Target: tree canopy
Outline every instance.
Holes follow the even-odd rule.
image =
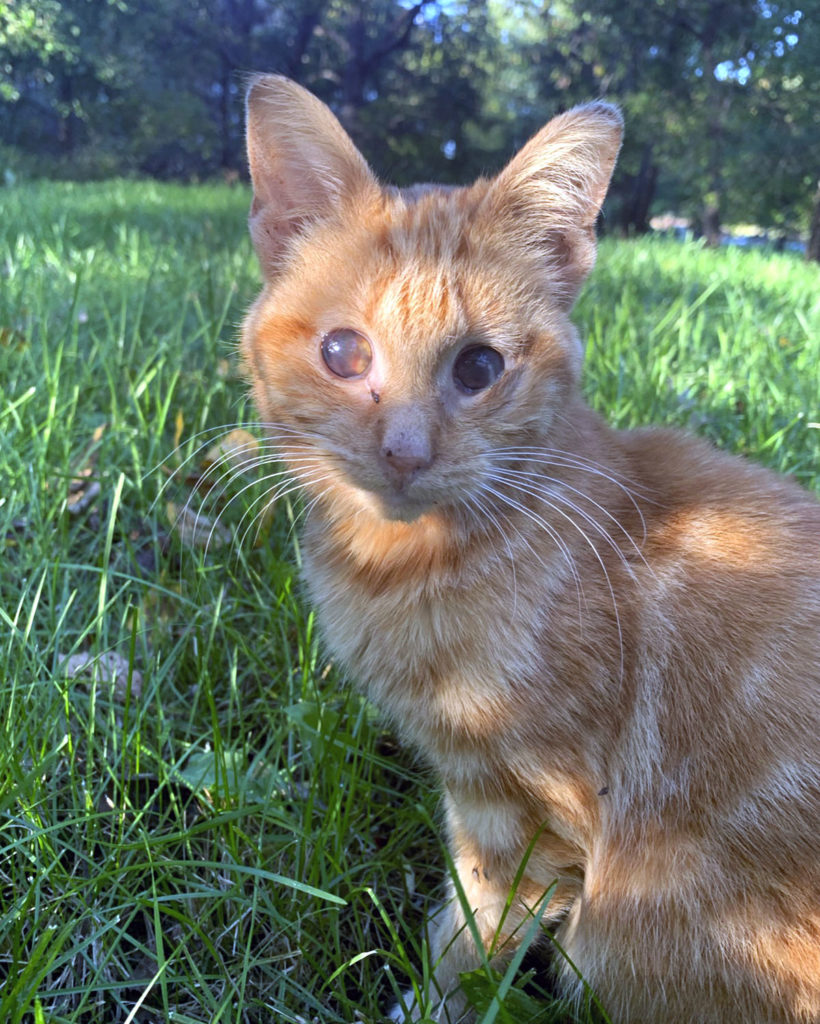
[[[399,184],[420,180],[464,181],[495,169],[547,118],[575,103],[604,96],[624,107],[628,132],[609,207],[608,224],[627,232],[646,231],[651,213],[667,209],[690,218],[714,241],[723,223],[754,223],[783,234],[809,229],[820,194],[820,0],[584,0],[361,0],[355,4],[331,0],[74,0],[0,0],[0,173],[84,177],[135,174],[188,179],[245,174],[242,113],[244,78],[251,71],[279,71],[305,84],[331,105],[379,174]]]

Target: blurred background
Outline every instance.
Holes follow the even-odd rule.
[[[554,2],[361,0],[355,3],[332,0],[0,0],[0,179],[8,184],[45,176],[89,180],[125,175],[184,180],[244,180],[243,109],[244,77],[251,71],[276,71],[298,80],[331,105],[379,175],[401,185],[418,180],[463,181],[495,170],[549,117],[576,103],[603,96],[622,105],[627,121],[626,142],[607,210],[605,229],[633,235],[655,228],[690,230],[716,245],[730,226],[736,241],[800,248],[820,261],[820,0],[778,3],[761,0],[558,0]]]

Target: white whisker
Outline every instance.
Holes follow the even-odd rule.
[[[623,534],[640,559],[646,564],[640,549],[620,521],[605,508],[585,493],[552,477],[542,476],[537,478],[514,471],[496,470],[493,475],[496,479],[501,480],[522,491],[547,502],[558,501],[577,514],[603,538],[617,556],[627,571],[632,575],[633,570],[623,551],[612,536],[594,517],[561,493],[563,488],[588,501],[615,524]],[[545,480],[557,484],[556,488],[547,487],[541,482]]]
[[[555,449],[534,447],[510,447],[494,449],[487,453],[494,463],[502,461],[527,462],[545,466],[573,468],[585,473],[598,476],[616,486],[629,500],[641,521],[643,534],[642,543],[646,541],[646,524],[644,515],[637,498],[654,505],[658,504],[653,498],[631,480],[609,467],[605,468],[599,464],[580,455]]]
[[[479,498],[477,494],[469,494],[465,496],[461,495],[460,503],[473,516],[473,506],[483,518],[488,521],[502,540],[506,548],[509,557],[512,576],[513,590],[513,601],[512,618],[515,619],[517,610],[517,591],[518,593],[515,556],[503,526],[495,514]]]
[[[579,605],[583,588],[570,550],[553,526],[536,513],[505,493],[491,486],[485,481],[482,486],[485,493],[491,494],[497,499],[523,514],[546,532],[554,542],[561,552],[569,568],[575,583],[579,598]]]
[[[303,479],[295,480],[289,476],[274,488],[269,488],[261,495],[254,499],[241,518],[237,529],[241,528],[248,515],[260,502],[264,501],[265,505],[258,513],[254,513],[240,540],[240,546],[243,546],[253,522],[260,518],[267,507],[278,502],[290,494],[301,491],[306,484],[313,486],[329,479],[333,479],[334,474],[325,471],[318,465],[314,471]],[[272,479],[272,476],[263,479],[255,483],[264,483],[266,479]],[[322,493],[326,493],[326,487]]]
[[[610,576],[605,563],[594,542],[576,521],[553,501],[549,500],[544,494],[513,480],[499,480],[499,483],[505,483],[524,494],[529,494],[545,504],[549,508],[568,522],[580,535],[591,550],[601,569],[611,599],[619,643],[620,661],[619,678],[623,678],[624,664],[624,651],[622,627],[615,593]],[[623,556],[606,531],[598,524],[570,502],[563,500],[563,504],[573,509],[587,521]],[[556,533],[551,530],[550,534],[555,539]],[[536,516],[543,524],[544,520]]]

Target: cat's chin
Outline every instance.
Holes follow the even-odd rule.
[[[432,511],[434,507],[428,502],[409,502],[405,499],[380,496],[374,501],[373,506],[380,518],[392,522],[400,522],[411,523],[420,519]]]
[[[436,503],[428,500],[413,500],[402,494],[390,491],[382,492],[362,492],[365,506],[374,518],[390,522],[414,523],[436,509]]]

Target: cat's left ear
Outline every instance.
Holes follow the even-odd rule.
[[[491,183],[484,204],[495,229],[505,232],[507,241],[535,256],[545,273],[546,283],[567,307],[571,305],[584,279],[594,265],[596,254],[595,224],[606,194],[620,147],[623,131],[623,120],[619,110],[608,103],[595,102],[574,108],[553,119],[530,140]]]
[[[250,233],[264,273],[269,277],[275,276],[287,260],[293,241],[315,223],[338,213],[351,198],[378,191],[378,185],[366,162],[329,108],[321,101],[295,82],[278,75],[258,75],[251,80],[247,96],[247,151],[253,187],[253,200],[249,218]]]

